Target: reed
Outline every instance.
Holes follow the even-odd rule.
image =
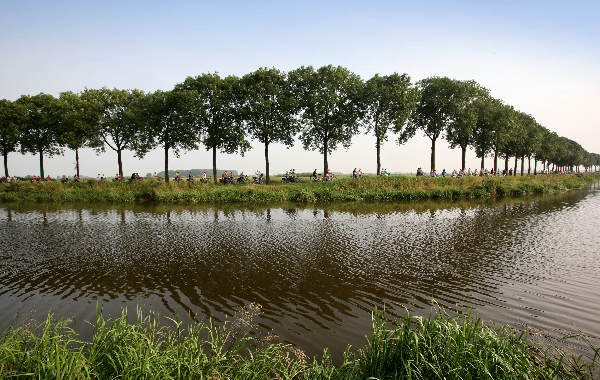
[[[37,327],[24,326],[9,328],[0,335],[0,377],[5,378],[103,379],[121,378],[126,379],[344,379],[387,379],[398,378],[429,379],[436,378],[459,379],[474,378],[513,379],[592,378],[598,374],[598,349],[593,350],[596,354],[587,358],[570,356],[558,349],[549,354],[547,349],[528,343],[526,334],[517,334],[508,328],[490,328],[468,312],[450,316],[442,310],[427,318],[410,315],[391,321],[376,309],[373,313],[373,329],[364,346],[357,350],[348,347],[339,365],[334,365],[326,348],[322,356],[309,359],[303,352],[288,344],[276,343],[250,334],[251,319],[257,315],[258,305],[249,304],[238,319],[221,325],[193,323],[187,325],[169,318],[161,319],[152,314],[144,314],[138,307],[136,320],[130,323],[125,309],[117,319],[105,319],[100,312],[93,323],[94,333],[90,340],[82,340],[66,320],[55,320],[51,314]]]
[[[451,200],[513,197],[562,191],[581,187],[596,182],[600,179],[599,173],[581,175],[547,175],[507,177],[466,177],[462,178],[440,177],[436,178],[407,176],[400,175],[387,177],[367,176],[359,179],[339,178],[332,182],[324,183],[320,182],[312,183],[308,177],[301,177],[301,183],[285,184],[275,181],[270,185],[238,184],[231,185],[192,183],[184,182],[167,184],[158,181],[150,180],[116,182],[89,180],[78,183],[69,183],[63,184],[57,181],[35,183],[21,182],[0,185],[0,201],[86,201],[123,202],[146,201],[190,203],[221,202],[264,202],[281,201],[304,202],[359,201]]]

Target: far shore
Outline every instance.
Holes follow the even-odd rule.
[[[439,200],[445,201],[513,197],[560,192],[580,188],[600,180],[600,173],[531,175],[499,177],[439,177],[395,175],[387,176],[367,176],[360,178],[338,177],[332,182],[312,182],[309,177],[298,177],[299,183],[282,183],[280,177],[271,176],[271,184],[254,184],[251,177],[248,184],[223,184],[203,183],[198,180],[166,183],[152,179],[114,181],[109,179],[99,181],[92,179],[79,182],[43,181],[38,182],[24,181],[0,184],[0,201],[102,202],[126,202],[147,201],[171,203],[248,202],[300,202],[305,203],[347,201],[394,201]]]

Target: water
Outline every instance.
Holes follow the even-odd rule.
[[[585,190],[532,199],[495,202],[432,204],[369,204],[361,203],[298,207],[290,204],[254,206],[86,205],[0,204],[0,328],[32,318],[42,320],[50,309],[62,317],[74,317],[76,329],[87,335],[91,328],[84,322],[93,320],[99,303],[107,314],[116,315],[124,305],[134,311],[137,304],[165,316],[222,321],[252,301],[263,306],[258,322],[260,333],[271,333],[311,354],[319,354],[326,345],[338,356],[348,345],[361,346],[370,330],[370,313],[375,306],[385,305],[390,315],[403,314],[402,304],[419,314],[428,314],[432,299],[451,310],[472,307],[486,322],[505,323],[558,336],[570,331],[580,331],[597,339],[600,334],[600,190],[597,185]]]

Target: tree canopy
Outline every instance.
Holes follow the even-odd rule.
[[[352,137],[359,132],[360,120],[364,113],[360,99],[362,91],[362,82],[359,76],[340,66],[327,65],[315,70],[312,66],[302,67],[289,73],[293,92],[300,102],[300,115],[303,125],[300,135],[304,148],[308,150],[317,150],[323,155],[324,163],[324,173],[328,171],[328,155],[334,151],[340,145],[350,147]]]
[[[44,178],[44,155],[50,157],[62,153],[63,147],[60,143],[60,138],[62,115],[65,110],[63,103],[53,96],[48,94],[41,93],[33,96],[21,96],[16,102],[23,106],[22,132],[20,136],[20,145],[22,153],[26,153],[39,154],[40,166],[40,176]]]
[[[213,180],[217,182],[217,152],[230,153],[238,152],[243,155],[250,146],[245,137],[240,110],[242,102],[240,94],[240,79],[232,75],[222,79],[217,73],[213,74],[205,74],[195,77],[189,77],[183,82],[175,86],[175,90],[189,90],[195,92],[194,109],[194,124],[200,140],[207,150],[212,150],[213,156]]]
[[[181,151],[196,149],[198,140],[196,131],[194,127],[194,110],[195,92],[187,90],[162,91],[158,91],[146,95],[142,105],[139,109],[138,122],[145,127],[141,129],[141,136],[136,145],[136,153],[141,157],[150,150],[158,146],[164,148],[165,180],[169,182],[169,169],[168,162],[169,152],[173,152],[178,158]]]
[[[8,161],[8,154],[17,150],[20,138],[22,117],[23,113],[20,103],[12,102],[5,99],[0,99],[0,148],[4,161],[4,176],[9,178]]]
[[[274,68],[260,68],[254,72],[245,75],[241,80],[241,85],[243,98],[242,103],[242,118],[251,137],[264,144],[265,152],[265,170],[267,184],[270,180],[269,165],[269,144],[274,143],[281,143],[287,146],[291,146],[299,129],[299,121],[297,117],[298,102],[292,95],[290,86],[286,74]]]
[[[266,181],[270,179],[269,151],[273,143],[291,147],[298,138],[305,149],[323,154],[323,171],[328,172],[330,155],[341,146],[348,148],[354,135],[363,133],[374,135],[377,173],[381,172],[381,147],[392,134],[400,146],[420,130],[431,140],[431,169],[435,170],[436,143],[442,137],[453,148],[461,148],[461,167],[465,169],[467,148],[472,148],[484,169],[486,156],[493,156],[496,173],[498,156],[505,158],[507,171],[509,158],[515,158],[515,174],[519,159],[523,175],[525,158],[529,163],[527,171],[531,172],[532,160],[535,174],[540,161],[544,170],[588,169],[597,166],[598,155],[586,151],[579,143],[551,131],[538,123],[534,117],[492,97],[488,90],[473,80],[459,80],[436,76],[423,79],[413,85],[408,74],[375,75],[365,81],[344,67],[328,65],[317,68],[303,66],[287,73],[274,68],[260,68],[240,78],[209,73],[187,78],[169,91],[159,90],[148,94],[136,89],[87,89],[79,93],[69,91],[61,93],[58,99],[49,94],[23,95],[17,101],[0,100],[0,149],[4,158],[5,176],[8,176],[8,154],[18,149],[23,153],[39,154],[41,176],[44,172],[44,157],[62,154],[65,147],[75,151],[76,172],[79,176],[79,150],[87,147],[103,152],[107,147],[116,152],[119,175],[123,175],[122,152],[129,149],[142,158],[149,150],[161,147],[164,151],[166,180],[168,176],[169,154],[198,148],[201,143],[212,154],[213,178],[217,180],[217,152],[244,154],[250,147],[249,139],[264,144]]]
[[[407,121],[416,104],[417,92],[415,88],[411,86],[410,77],[406,74],[399,75],[395,73],[387,76],[381,76],[377,74],[366,82],[361,95],[365,114],[363,121],[365,126],[365,132],[374,134],[375,140],[377,166],[377,174],[381,172],[381,162],[380,155],[381,145],[387,140],[389,130],[398,133],[397,142],[401,145],[414,135],[414,130],[405,128]]]

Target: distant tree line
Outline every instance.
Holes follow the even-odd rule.
[[[376,150],[377,172],[381,170],[380,147],[391,137],[401,146],[420,129],[431,141],[431,170],[436,168],[436,142],[445,138],[452,148],[461,148],[461,165],[464,170],[467,147],[473,148],[483,167],[485,157],[493,157],[494,171],[498,170],[498,159],[504,159],[504,168],[508,171],[509,159],[514,158],[515,173],[520,159],[522,175],[528,160],[527,172],[536,171],[539,162],[544,169],[561,170],[583,167],[587,170],[600,165],[600,155],[588,152],[576,142],[560,136],[542,126],[531,116],[490,96],[489,91],[474,81],[461,81],[443,77],[429,77],[413,84],[407,74],[376,75],[365,81],[344,67],[328,65],[315,69],[309,65],[286,73],[274,68],[261,68],[240,78],[235,76],[222,77],[215,73],[189,77],[169,91],[144,92],[139,90],[107,89],[87,89],[79,93],[64,92],[57,98],[48,94],[24,95],[15,101],[0,100],[0,146],[4,160],[5,176],[9,177],[8,154],[17,151],[39,155],[40,176],[44,177],[44,158],[62,154],[67,147],[75,153],[76,173],[79,177],[79,149],[88,148],[101,152],[109,148],[117,154],[118,174],[123,174],[122,151],[133,151],[140,159],[153,148],[164,149],[164,177],[169,180],[169,154],[204,148],[211,151],[213,178],[217,178],[217,153],[244,153],[250,148],[249,137],[264,144],[266,178],[269,182],[269,148],[274,142],[290,146],[298,136],[305,149],[319,151],[323,156],[323,171],[328,170],[328,156],[340,146],[350,147],[352,137],[362,132],[373,135]]]

